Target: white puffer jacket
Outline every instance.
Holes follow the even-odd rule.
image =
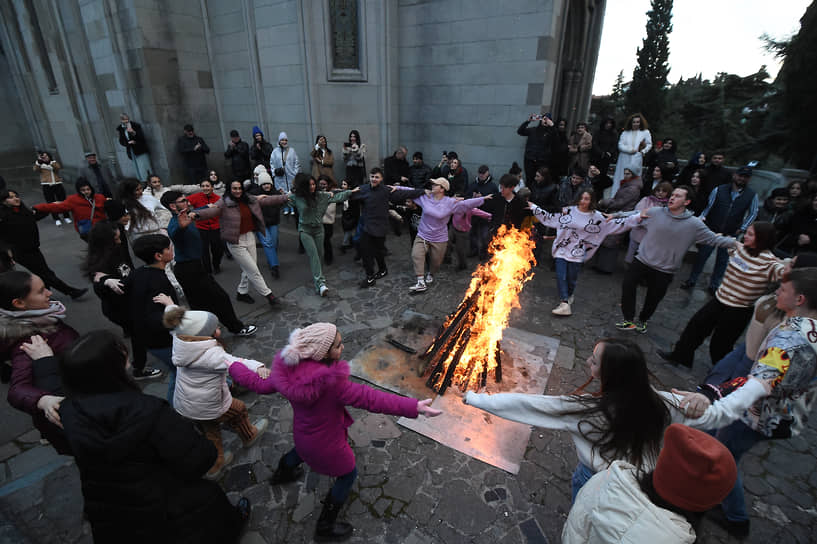
[[[190,419],[203,421],[217,419],[229,409],[232,399],[226,380],[227,373],[231,363],[239,361],[253,371],[264,365],[261,362],[232,356],[225,351],[215,338],[207,337],[187,337],[183,340],[173,334],[172,360],[177,369],[177,374],[173,404],[175,409],[181,415]]]
[[[656,506],[639,487],[635,467],[624,461],[614,461],[608,470],[597,473],[582,487],[563,527],[562,544],[583,543],[615,543],[634,544],[657,543],[693,543],[696,538],[695,532],[685,518],[673,512]]]

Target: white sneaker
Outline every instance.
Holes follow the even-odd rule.
[[[567,302],[561,302],[557,307],[552,310],[552,314],[556,315],[565,316],[571,316],[572,312],[570,304]]]
[[[574,302],[574,295],[570,295],[567,300],[568,304],[572,306],[572,305]]]
[[[425,282],[426,284],[430,284],[434,282],[434,280],[433,276],[429,273],[425,275]]]
[[[72,222],[73,221],[69,218],[64,218],[63,221],[67,224],[71,224]]]
[[[55,221],[55,225],[58,227],[62,226],[62,222],[58,219]]]
[[[254,422],[254,426],[256,427],[257,431],[256,435],[249,441],[243,444],[245,448],[252,446],[264,433],[267,429],[269,425],[269,420],[265,417]]]
[[[322,297],[326,296],[326,295],[329,290],[329,289],[326,285],[322,285],[319,289],[319,293]]]
[[[410,291],[417,293],[426,291],[427,287],[426,282],[422,279],[418,279],[417,283],[414,285],[410,287]]]

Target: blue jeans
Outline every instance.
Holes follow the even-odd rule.
[[[716,363],[704,380],[705,384],[718,385],[738,377],[747,376],[752,367],[754,362],[751,358],[747,356],[745,343],[741,343],[735,347],[732,351]]]
[[[572,476],[571,482],[572,498],[571,504],[574,503],[579,491],[585,484],[595,473],[592,469],[580,462],[578,462],[575,470]]]
[[[583,263],[572,262],[561,258],[556,258],[555,263],[558,293],[561,301],[567,301],[570,295],[574,293],[575,288],[578,276]]]
[[[174,397],[176,378],[176,368],[172,361],[172,350],[171,346],[166,348],[148,349],[149,354],[150,353],[164,363],[168,368],[168,374],[169,378],[168,389],[166,399],[172,406]]]
[[[262,245],[267,260],[270,267],[275,267],[279,265],[278,254],[277,256],[278,238],[278,225],[268,225],[263,232],[259,231],[256,231],[257,238]]]
[[[333,501],[338,504],[344,503],[347,499],[357,475],[356,466],[348,473],[337,478],[330,492]],[[304,462],[297,453],[296,449],[292,448],[284,457],[284,464],[288,467],[294,467]]]
[[[729,449],[733,456],[736,464],[738,464],[743,454],[750,450],[757,443],[768,438],[752,429],[741,421],[736,421],[731,424],[718,430],[715,434],[716,438]],[[721,506],[725,515],[728,520],[737,522],[749,520],[743,489],[741,472],[738,467],[736,482],[732,490],[726,498],[722,501]]]
[[[717,248],[716,260],[710,280],[709,287],[714,290],[718,288],[723,278],[728,263],[729,257],[727,248]],[[706,262],[715,249],[715,246],[702,245],[698,245],[698,255],[690,275],[687,282],[694,285],[702,272]]]

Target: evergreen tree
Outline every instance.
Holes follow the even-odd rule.
[[[809,168],[815,160],[815,144],[808,135],[817,124],[817,109],[814,105],[814,91],[817,87],[817,0],[809,6],[801,19],[801,29],[790,41],[778,48],[785,59],[776,81],[779,91],[773,106],[782,112],[782,119],[785,132],[785,147],[792,164],[801,168]]]
[[[651,10],[647,12],[646,36],[637,52],[638,61],[627,94],[627,107],[630,112],[641,112],[653,128],[660,127],[669,70],[668,60],[669,52],[669,33],[673,30],[671,24],[673,0],[651,0]]]
[[[611,114],[616,119],[622,118],[624,113],[626,104],[625,101],[625,95],[626,89],[624,81],[623,70],[621,70],[618,74],[612,90],[611,98],[614,110]]]

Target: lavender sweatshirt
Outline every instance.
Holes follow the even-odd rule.
[[[484,197],[473,198],[459,201],[451,197],[443,197],[438,200],[427,194],[413,199],[416,204],[421,207],[423,211],[418,228],[418,236],[429,242],[448,242],[447,224],[451,216],[459,210],[478,207],[484,203]]]

